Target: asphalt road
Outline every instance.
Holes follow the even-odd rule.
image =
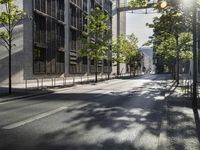
[[[99,83],[95,85],[79,85],[52,94],[13,101],[4,103],[0,103],[0,150],[85,150],[153,150],[157,149],[158,144],[163,110],[164,100],[165,82],[169,75],[147,75],[145,76],[128,79],[116,79]]]

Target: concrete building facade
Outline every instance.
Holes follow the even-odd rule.
[[[116,40],[118,36],[122,35],[123,33],[125,36],[126,32],[126,14],[125,10],[124,12],[119,12],[118,13],[117,8],[123,6],[127,3],[127,0],[112,0],[113,4],[113,11],[112,28],[113,40]],[[119,68],[119,73],[121,74],[126,73],[127,69],[126,64],[122,63],[120,63]],[[112,73],[115,74],[117,73],[117,65],[118,64],[114,63],[112,69]]]
[[[12,83],[23,83],[29,80],[65,77],[77,75],[94,74],[94,62],[86,57],[80,57],[79,52],[82,46],[80,38],[84,29],[83,26],[89,22],[83,18],[83,14],[89,14],[91,9],[97,6],[105,10],[110,17],[109,25],[112,26],[112,0],[15,0],[18,7],[26,12],[26,17],[21,24],[16,27],[14,34],[15,38],[14,42],[16,46],[12,49]],[[0,85],[8,84],[8,51],[0,44]],[[98,61],[98,70],[100,74],[111,72],[111,65],[112,63],[107,60]],[[4,9],[2,5],[1,11]],[[0,28],[1,31],[4,28]]]

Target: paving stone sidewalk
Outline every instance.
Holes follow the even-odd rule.
[[[200,113],[200,109],[196,109],[196,110],[192,108],[192,101],[191,97],[190,97],[184,93],[183,87],[176,87],[174,83],[174,86],[172,81],[169,81],[166,87],[167,92],[166,92],[165,96],[166,104],[164,108],[163,119],[161,128],[161,132],[159,140],[158,150],[200,150],[200,119],[199,115]]]

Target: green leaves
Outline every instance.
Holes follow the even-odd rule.
[[[164,39],[162,39],[160,44],[156,46],[156,53],[160,56],[161,56],[168,62],[176,57],[177,46],[176,43],[176,38],[172,35],[168,34],[168,36]],[[183,60],[188,60],[192,58],[192,34],[187,32],[188,33],[181,33],[179,36],[178,40],[179,44],[178,47],[180,55],[180,59]]]
[[[128,2],[128,6],[131,7],[136,8],[140,7],[144,7],[147,6],[148,0],[131,0]]]
[[[12,43],[13,38],[13,31],[14,29],[18,24],[24,17],[25,13],[24,11],[18,9],[16,5],[14,4],[14,0],[0,0],[0,5],[4,6],[2,11],[0,11],[0,25],[3,27],[0,32],[0,39],[3,43],[1,44],[7,48],[14,46]]]
[[[192,55],[191,56],[192,46],[192,36],[191,32],[192,28],[192,20],[191,16],[187,14],[177,7],[180,5],[178,4],[182,1],[176,0],[177,1],[169,0],[168,1],[168,6],[164,9],[162,9],[158,6],[155,8],[158,9],[161,14],[161,16],[157,17],[155,17],[152,24],[147,24],[151,29],[152,27],[154,31],[154,35],[151,38],[147,44],[149,45],[152,44],[155,50],[157,55],[161,57],[167,64],[167,65],[172,64],[177,56],[176,57],[177,50],[178,50],[180,54],[179,56],[181,60],[186,60],[191,59]],[[178,46],[177,44],[178,41]]]
[[[0,0],[0,4],[4,5],[9,3],[13,3],[15,1],[13,0]]]
[[[111,35],[110,37],[108,32],[110,28],[107,23],[109,19],[108,14],[102,10],[98,7],[94,8],[96,9],[91,10],[91,15],[84,16],[86,17],[84,18],[89,20],[89,24],[88,24],[84,26],[86,31],[90,31],[88,33],[84,35],[84,39],[83,37],[82,42],[86,43],[84,48],[80,53],[81,56],[87,56],[92,60],[101,60],[105,58],[107,56],[105,56],[109,50],[110,41]]]
[[[85,18],[89,20],[89,25],[86,25],[85,28],[88,29],[89,29],[91,35],[92,34],[96,34],[94,35],[101,34],[103,32],[108,31],[110,28],[107,23],[107,22],[109,19],[108,15],[102,10],[98,7],[94,8],[96,9],[91,10],[91,15],[86,16]]]
[[[121,35],[119,39],[115,41],[113,41],[112,46],[112,53],[113,55],[112,60],[116,62],[126,63],[130,65],[137,61],[140,56],[139,50],[137,45],[138,41],[134,34],[132,34],[126,37],[125,35]]]
[[[0,3],[1,4],[5,6],[4,12],[3,10],[0,14],[0,23],[3,24],[9,24],[9,20],[11,24],[13,24],[17,21],[21,19],[22,19],[25,14],[25,12],[21,10],[20,11],[14,3],[13,0],[1,0]]]
[[[9,34],[7,32],[1,31],[0,34],[0,39],[8,39],[9,38]]]

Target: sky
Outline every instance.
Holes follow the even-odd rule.
[[[145,14],[141,11],[136,11],[133,13],[127,12],[126,14],[127,18],[126,27],[126,34],[128,35],[132,33],[134,33],[138,39],[139,41],[138,46],[141,47],[147,40],[148,42],[148,37],[152,35],[153,33],[152,29],[148,28],[146,25],[146,23],[152,23],[154,17],[159,15],[157,13]]]

